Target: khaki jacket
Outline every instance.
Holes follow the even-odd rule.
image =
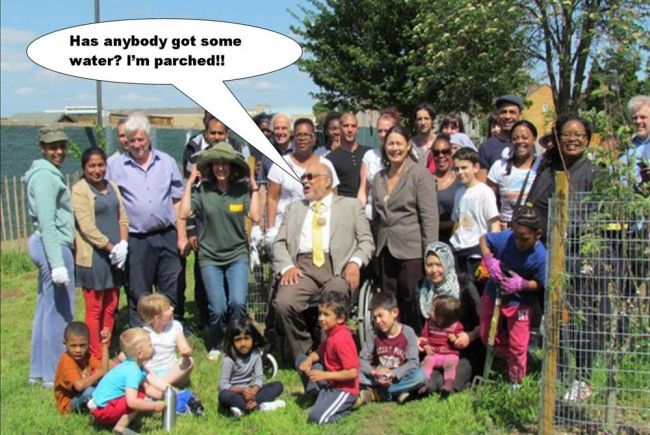
[[[360,259],[364,266],[368,264],[374,252],[374,243],[368,222],[360,202],[355,198],[347,198],[334,195],[331,208],[330,241],[330,253],[334,275],[339,276],[351,258],[356,257]],[[288,206],[282,223],[273,244],[273,265],[275,273],[280,273],[285,267],[296,264],[298,252],[300,234],[309,206],[309,200],[303,199],[292,203]]]
[[[95,227],[95,196],[86,180],[83,178],[73,185],[71,201],[74,211],[76,231],[75,236],[75,265],[88,268],[92,267],[92,257],[93,249],[105,249],[110,240]],[[107,180],[116,193],[119,201],[119,226],[128,226],[128,219],[119,188],[114,182]]]
[[[436,181],[426,167],[407,159],[406,166],[401,176],[389,197],[387,197],[387,187],[388,169],[383,169],[374,176],[373,183],[373,214],[372,227],[375,238],[377,256],[381,255],[382,250],[387,247],[393,257],[402,260],[416,259],[423,257],[425,247],[431,242],[438,241],[439,231],[439,218]]]

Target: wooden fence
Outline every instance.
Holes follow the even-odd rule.
[[[27,210],[27,195],[25,183],[21,181],[20,177],[14,176],[10,177],[4,176],[1,181],[0,221],[1,239],[2,249],[25,249],[27,245],[27,241],[33,230],[33,226]],[[65,174],[65,183],[69,187],[79,179],[79,174]]]

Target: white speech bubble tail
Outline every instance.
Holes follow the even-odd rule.
[[[191,80],[185,81],[177,80],[174,86],[200,106],[212,114],[250,144],[265,155],[289,175],[300,182],[299,178],[257,126],[248,113],[230,91],[224,83],[219,81],[208,84],[199,80]]]

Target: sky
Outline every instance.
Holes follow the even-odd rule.
[[[3,0],[0,4],[0,113],[2,117],[10,117],[17,112],[38,112],[61,109],[67,106],[96,106],[95,81],[77,78],[50,71],[35,64],[26,55],[27,46],[40,36],[65,28],[94,22],[94,2],[90,0],[64,0],[60,2],[25,0]],[[307,2],[298,0],[187,0],[147,0],[135,2],[124,0],[100,0],[100,21],[154,18],[180,18],[222,21],[251,25],[275,31],[296,39],[289,26],[299,24],[289,11],[302,15],[298,6]],[[281,70],[255,77],[225,82],[244,108],[250,109],[257,104],[270,105],[273,112],[311,113],[314,101],[309,94],[318,90],[307,74],[299,71],[295,64]],[[170,85],[137,85],[104,82],[103,87],[103,109],[119,109],[181,107],[196,107],[194,102]]]

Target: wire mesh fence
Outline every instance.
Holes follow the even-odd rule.
[[[546,300],[546,316],[545,365],[556,365],[552,371],[545,370],[542,379],[542,419],[545,406],[553,409],[553,432],[622,433],[650,433],[650,242],[649,201],[630,202],[597,201],[584,194],[571,194],[568,199],[565,237],[549,237],[553,242],[549,247],[551,261],[560,259],[562,265],[551,274]],[[551,223],[557,218],[557,204],[552,204]],[[547,379],[550,373],[555,375],[555,379]]]

